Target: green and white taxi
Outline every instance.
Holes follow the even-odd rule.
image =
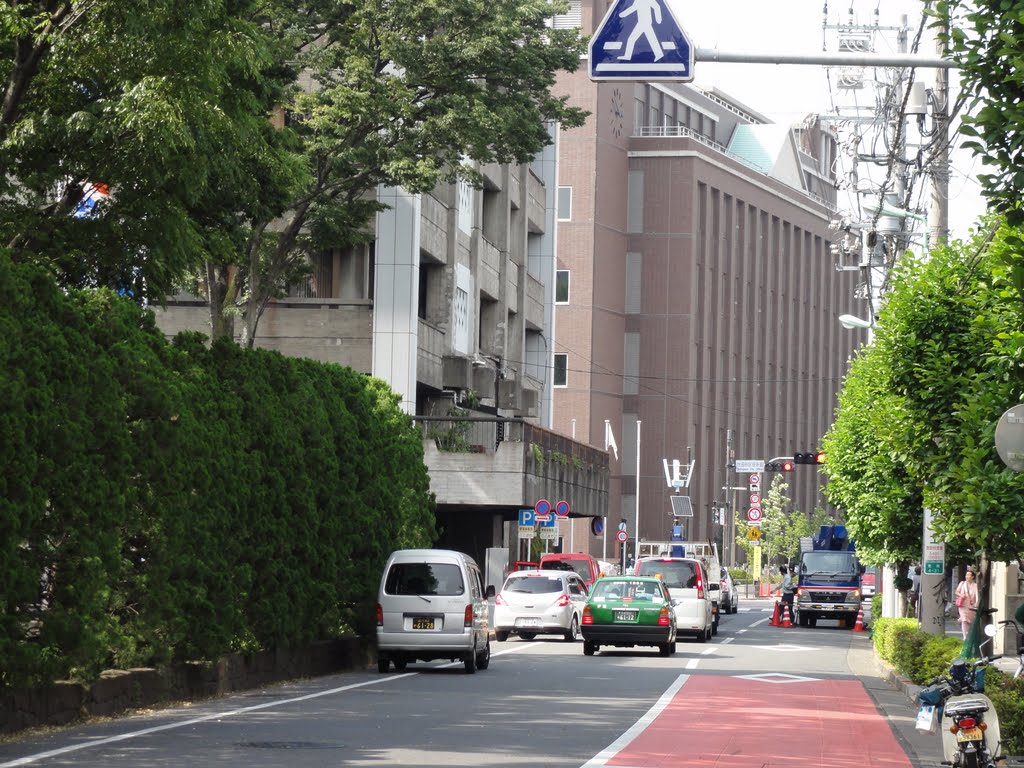
[[[657,646],[662,656],[669,656],[676,651],[676,617],[668,589],[660,578],[635,576],[602,577],[595,582],[584,610],[581,625],[585,655],[592,656],[603,646],[623,647],[644,646]]]

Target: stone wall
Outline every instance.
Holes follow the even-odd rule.
[[[112,716],[134,708],[146,707],[169,701],[194,700],[255,688],[290,679],[323,675],[366,667],[370,662],[367,643],[357,638],[318,642],[300,649],[283,649],[225,656],[215,663],[190,663],[159,670],[150,668],[105,671],[91,686],[70,682],[58,682],[44,688],[19,691],[0,696],[0,734],[8,734],[37,726],[62,726],[90,716]]]

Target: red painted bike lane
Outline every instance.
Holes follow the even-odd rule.
[[[614,743],[586,764],[586,768],[663,768],[685,766],[708,768],[911,768],[912,764],[861,683],[856,680],[811,680],[774,674],[742,677],[682,676],[650,712]]]

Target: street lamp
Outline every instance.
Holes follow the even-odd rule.
[[[851,329],[871,329],[873,324],[870,320],[866,320],[849,314],[843,314],[838,317],[839,322],[844,328]]]

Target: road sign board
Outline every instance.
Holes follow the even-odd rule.
[[[545,526],[540,528],[540,539],[546,541],[552,541],[558,538],[557,527],[553,526]]]
[[[539,526],[542,528],[556,528],[556,520],[553,516],[549,515],[546,519],[538,519]]]
[[[943,561],[925,561],[924,566],[924,573],[929,574],[943,574]]]
[[[760,493],[752,492],[749,497],[750,505],[753,506],[759,506],[761,501],[761,497]]]
[[[545,499],[541,499],[535,503],[534,510],[538,516],[547,516],[551,511],[551,505],[549,501]]]
[[[759,522],[762,517],[762,513],[760,507],[750,507],[747,512],[747,516],[749,521],[754,522]]]
[[[760,486],[760,474],[751,474],[749,480],[750,486]]]
[[[618,525],[618,530],[621,531],[626,531],[628,526],[627,527],[627,523],[623,520]]]
[[[750,473],[750,474],[763,472],[765,463],[764,460],[737,460],[735,463],[735,471],[739,473]],[[754,483],[759,482],[752,476],[749,482]]]
[[[620,530],[616,535],[616,540],[622,543],[627,542],[629,537],[628,532],[624,530]]]
[[[563,518],[568,517],[570,510],[570,506],[567,501],[561,500],[556,503],[555,508],[555,512],[558,517]]]
[[[524,527],[528,526],[532,528],[536,522],[536,514],[533,509],[519,509],[519,526]]]
[[[685,33],[666,0],[616,0],[610,7],[591,39],[589,46],[589,72],[591,80],[670,80],[682,82],[692,81],[695,56],[695,47]]]
[[[755,541],[759,540],[762,534],[759,528],[755,527],[752,527],[748,530],[747,535],[748,539]]]
[[[531,539],[535,538],[536,532],[536,528],[532,526],[524,526],[520,525],[518,528],[518,537],[521,539]]]

